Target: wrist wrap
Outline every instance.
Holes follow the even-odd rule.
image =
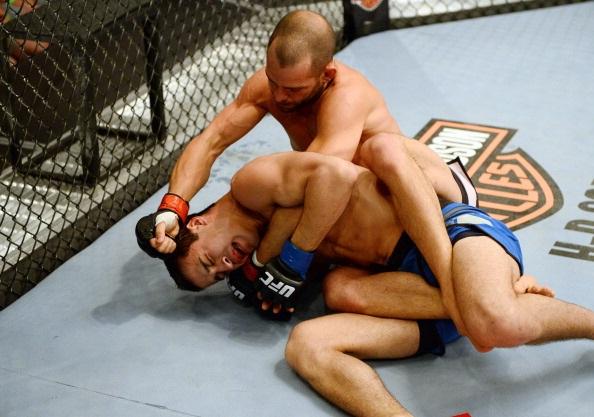
[[[181,197],[175,194],[171,193],[166,193],[163,198],[158,209],[159,211],[164,210],[170,211],[174,212],[178,216],[181,223],[185,225],[187,218],[189,210],[189,203]]]
[[[312,262],[314,256],[314,252],[308,252],[301,249],[288,240],[284,244],[280,256],[280,260],[290,269],[298,274],[303,280],[306,278],[306,274]]]

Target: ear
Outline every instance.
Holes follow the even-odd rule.
[[[335,78],[337,70],[336,67],[335,62],[336,61],[332,60],[325,67],[322,75],[325,80],[326,81],[331,81]]]
[[[186,225],[187,228],[191,231],[193,231],[199,228],[200,226],[208,224],[208,219],[204,216],[194,216],[189,219]]]

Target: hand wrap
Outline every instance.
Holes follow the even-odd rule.
[[[158,209],[158,212],[166,211],[175,213],[177,215],[179,222],[183,225],[187,224],[186,223],[189,210],[189,203],[181,197],[175,194],[171,193],[166,193],[163,197]]]
[[[160,252],[151,246],[150,241],[154,236],[155,224],[158,213],[153,213],[148,215],[141,218],[137,223],[135,229],[135,233],[139,247],[146,253],[150,256],[154,258],[165,259],[167,255]]]
[[[138,244],[141,249],[150,256],[156,258],[165,259],[168,255],[160,252],[151,246],[150,240],[155,237],[155,226],[163,221],[166,225],[166,230],[171,230],[175,225],[175,223],[179,223],[180,227],[184,225],[187,219],[189,208],[189,203],[176,194],[166,193],[163,198],[157,212],[143,217],[137,222],[135,232]],[[175,240],[171,235],[166,235],[171,239]]]

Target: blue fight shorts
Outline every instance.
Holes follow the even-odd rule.
[[[477,236],[487,236],[495,241],[518,263],[521,275],[523,271],[523,265],[522,254],[518,239],[505,224],[491,217],[486,213],[475,207],[460,203],[450,203],[441,208],[448,234],[453,245],[458,241],[466,237]],[[407,235],[403,234],[387,264],[390,270],[414,273],[423,277],[430,286],[439,287],[438,282],[420,252]],[[424,320],[418,322],[421,333],[421,345],[418,353],[430,352],[441,357],[445,352],[445,345],[459,339],[460,335],[451,320]]]

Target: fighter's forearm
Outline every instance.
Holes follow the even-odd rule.
[[[198,135],[188,144],[177,161],[172,171],[169,186],[169,192],[179,195],[187,201],[190,201],[199,190],[205,185],[208,180],[213,163],[221,152],[209,145],[209,141],[202,135]]]
[[[276,208],[283,207],[287,208],[302,207],[303,213],[289,238],[292,247],[302,252],[312,252],[316,250],[340,217],[348,203],[360,169],[351,163],[335,157],[325,156],[309,152],[286,152],[257,158],[246,165],[233,176],[231,183],[231,196],[245,208],[260,214],[266,218],[271,219]]]
[[[315,251],[344,211],[349,201],[358,172],[354,165],[334,157],[324,157],[324,164],[320,165],[309,177],[305,189],[303,213],[291,238],[291,242],[305,251]]]
[[[266,263],[274,257],[279,255],[285,241],[291,237],[298,223],[302,213],[303,208],[301,206],[288,208],[278,207],[275,211],[269,223],[267,230],[258,247],[257,252],[257,260],[261,263]]]

